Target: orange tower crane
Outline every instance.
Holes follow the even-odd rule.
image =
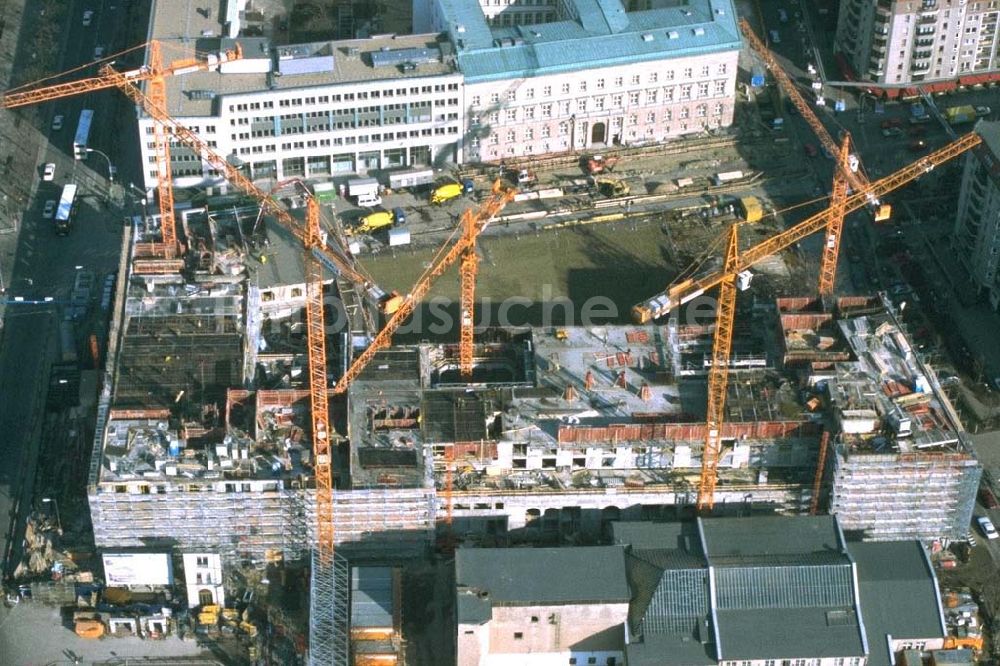
[[[697,502],[698,511],[711,510],[714,499],[714,491],[717,481],[717,470],[720,456],[721,438],[727,393],[729,360],[731,352],[736,303],[738,250],[738,222],[730,227],[723,269],[724,275],[720,281],[715,334],[713,340],[711,363],[708,375],[708,393],[705,441]]]
[[[787,248],[814,233],[829,228],[830,217],[835,214],[846,214],[862,208],[874,197],[879,197],[906,184],[981,143],[979,135],[970,133],[886,177],[871,183],[864,189],[846,197],[841,211],[825,210],[742,252],[738,251],[738,238],[735,225],[730,229],[723,269],[696,279],[686,279],[632,308],[633,318],[637,323],[646,323],[669,312],[716,286],[721,286],[711,365],[708,378],[709,396],[706,424],[706,439],[697,503],[698,510],[712,510],[723,425],[729,361],[735,312],[734,301],[737,276],[763,259]],[[846,157],[846,141],[840,152],[842,158]]]
[[[514,196],[514,190],[506,188],[497,180],[485,202],[476,209],[466,210],[463,214],[457,239],[454,234],[439,251],[429,268],[424,272],[372,342],[355,360],[333,388],[333,393],[338,394],[345,392],[352,381],[356,379],[378,352],[388,346],[393,335],[429,291],[434,282],[453,264],[460,259],[475,253],[475,242],[477,237]],[[468,344],[459,354],[467,354],[471,370],[472,346],[472,314],[471,307],[474,296],[474,284],[475,270],[466,269],[463,274],[461,338],[464,342],[468,337]]]
[[[865,191],[870,181],[862,174],[860,163],[856,155],[850,153],[850,140],[848,132],[843,132],[842,145],[838,145],[790,78],[744,18],[739,21],[740,29],[753,49],[772,73],[779,85],[811,128],[827,152],[837,158],[832,191],[831,209],[819,276],[819,294],[828,295],[833,293],[844,216],[841,204],[849,187],[855,193]],[[888,218],[889,207],[881,206],[876,214],[877,222]],[[868,202],[873,205],[878,205],[878,199],[873,196]],[[842,155],[842,147],[846,144],[847,156]],[[841,199],[836,201],[838,191],[842,194]]]
[[[335,540],[333,508],[333,457],[330,442],[326,344],[325,340],[322,266],[312,252],[323,246],[319,202],[311,195],[307,201],[304,247],[306,251],[305,263],[306,271],[306,318],[310,404],[316,493],[317,555],[322,565],[332,566]]]
[[[106,65],[101,67],[98,76],[85,78],[74,81],[44,86],[31,84],[7,91],[0,99],[0,108],[14,108],[115,87],[123,89],[123,82],[134,84],[147,80],[149,98],[159,107],[166,108],[166,77],[196,71],[213,69],[224,63],[243,58],[239,44],[233,49],[204,59],[186,58],[164,65],[160,42],[154,40],[129,50],[148,47],[148,65],[132,71],[116,72]],[[136,249],[147,255],[172,258],[178,251],[170,161],[169,135],[160,123],[154,123],[154,147],[157,172],[157,190],[161,229],[161,241]]]

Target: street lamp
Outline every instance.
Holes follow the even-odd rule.
[[[45,497],[40,500],[44,504],[52,503],[53,505],[57,522],[58,532],[61,536],[63,531],[61,521],[57,500],[54,498]]]
[[[108,167],[108,176],[109,182],[114,183],[115,171],[110,160],[109,156],[100,150],[88,147],[86,150],[87,153],[96,153],[102,156],[106,160]]]

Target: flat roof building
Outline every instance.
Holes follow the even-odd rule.
[[[240,47],[244,57],[207,71],[167,77],[168,111],[221,154],[240,162],[254,180],[282,180],[293,177],[320,179],[416,166],[438,166],[613,145],[638,145],[729,126],[732,122],[740,38],[732,0],[693,0],[683,5],[629,11],[619,0],[573,0],[558,4],[496,7],[469,0],[421,0],[414,3],[415,34],[293,44],[277,44],[275,35],[251,36],[240,33],[240,24],[221,13],[195,11],[191,4],[158,0],[153,5],[148,37],[162,42],[167,59]],[[178,186],[225,186],[220,177],[184,145],[172,149],[171,171]],[[153,120],[140,113],[140,137],[151,138]],[[142,141],[143,163],[153,165],[152,141]],[[146,187],[154,186],[157,172],[150,165],[145,174]]]

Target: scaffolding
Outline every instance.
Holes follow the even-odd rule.
[[[350,577],[349,566],[346,559],[335,553],[331,561],[326,561],[313,550],[311,561],[310,598],[310,641],[308,659],[309,666],[346,666],[349,662],[349,597]]]
[[[934,539],[941,538],[961,539],[966,536],[974,508],[982,469],[973,455],[963,452],[935,453],[923,452],[887,454],[856,452],[841,441],[837,444],[833,458],[831,513],[835,513],[844,529],[860,531],[870,540]]]

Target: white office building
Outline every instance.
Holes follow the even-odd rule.
[[[256,180],[317,178],[428,165],[437,167],[472,161],[499,161],[511,157],[656,142],[731,125],[740,38],[732,0],[694,0],[684,3],[626,3],[619,0],[543,0],[516,4],[469,0],[414,0],[414,35],[386,35],[343,41],[275,46],[267,36],[244,37],[245,21],[189,10],[189,4],[155,0],[148,37],[162,41],[169,60],[178,54],[242,48],[243,58],[210,71],[183,74],[167,78],[168,111]],[[172,173],[178,186],[224,185],[220,177],[185,146],[171,148]],[[154,187],[156,178],[151,118],[140,115],[146,187]]]

